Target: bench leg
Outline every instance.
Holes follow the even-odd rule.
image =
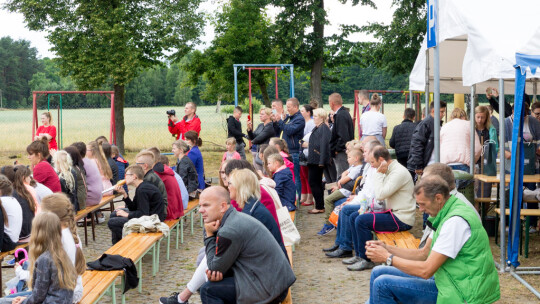
[[[181,220],[181,224],[180,222],[181,228],[180,226],[181,232],[181,242],[183,245],[184,241],[184,218],[186,217],[182,217]],[[177,244],[177,248],[175,249],[178,249],[178,241]]]
[[[180,227],[177,224],[176,231],[176,249],[180,248],[179,247],[179,234],[180,230],[179,232]],[[183,225],[183,222],[179,223]]]
[[[111,293],[112,303],[115,304],[116,304],[116,294],[114,281],[113,283],[110,288],[111,288]]]
[[[143,275],[142,270],[142,257],[141,257],[138,262],[138,269],[139,277],[138,292],[141,293],[142,293],[142,279]]]
[[[195,234],[194,233],[194,222],[193,224],[194,218],[193,212],[194,211],[190,212],[190,219],[191,231],[191,235]]]
[[[525,258],[528,258],[529,246],[529,230],[530,220],[530,216],[527,216],[526,219],[525,226],[524,230],[525,228]]]
[[[167,260],[170,260],[170,240],[172,232],[173,231],[169,231],[169,234],[167,238],[167,249],[166,254]]]
[[[97,221],[97,215],[95,212],[91,214],[91,218],[92,232],[92,238],[95,243],[95,224]],[[94,219],[95,217],[95,221]]]
[[[84,219],[84,224],[85,240],[85,245],[87,248],[88,244],[88,238],[87,223],[87,216],[85,216]]]
[[[159,248],[156,249],[156,245],[155,243],[152,247],[152,275],[155,276],[157,271],[156,266],[157,268],[156,258],[157,260],[157,252],[159,252]],[[158,247],[161,241],[158,241]]]
[[[121,277],[121,292],[122,294],[121,299],[121,303],[124,304],[125,304],[125,295],[124,291],[125,285],[125,277],[123,274]]]

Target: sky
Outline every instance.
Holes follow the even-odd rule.
[[[325,0],[325,6],[330,24],[325,27],[325,36],[330,36],[339,32],[339,24],[354,24],[359,26],[366,25],[370,22],[381,22],[388,24],[392,18],[392,14],[394,10],[391,6],[393,0],[374,0],[377,6],[377,10],[364,6],[353,6],[349,3],[345,4],[341,4],[338,0]],[[46,37],[46,33],[33,31],[28,30],[25,25],[23,16],[18,13],[11,13],[5,10],[0,10],[0,37],[9,36],[16,40],[21,39],[29,40],[32,46],[37,48],[39,57],[53,57],[56,55],[48,49],[52,48]],[[198,49],[203,49],[210,44],[214,36],[214,32],[212,27],[207,25],[204,31],[204,35],[201,40],[205,44],[197,46]],[[208,0],[201,5],[201,9],[209,13],[213,12],[220,8],[223,1],[213,0]],[[356,34],[348,38],[353,41],[374,41],[373,37],[362,34]],[[0,0],[0,6],[1,8],[8,0]],[[276,15],[275,11],[269,11],[269,16]]]

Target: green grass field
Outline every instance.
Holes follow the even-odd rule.
[[[167,118],[165,112],[172,107],[155,107],[153,108],[128,108],[124,109],[125,125],[125,148],[129,151],[138,151],[149,146],[156,146],[165,151],[170,151],[174,139],[167,130]],[[101,135],[109,137],[110,109],[70,109],[63,111],[62,138],[63,145],[66,146],[76,141],[88,142]],[[0,140],[0,155],[5,156],[9,154],[24,154],[26,147],[31,141],[31,126],[32,114],[30,109],[26,110],[8,110],[0,111],[0,126],[3,131]],[[197,113],[202,122],[201,137],[204,141],[202,149],[207,150],[224,149],[224,144],[226,137],[226,119],[228,115],[216,112],[216,106],[204,106],[198,108]],[[404,104],[385,104],[384,110],[388,123],[387,142],[391,136],[393,127],[401,122],[404,108]],[[58,127],[57,111],[53,113],[53,124]],[[245,129],[248,114],[244,113],[242,120]],[[183,108],[175,107],[178,113],[183,113]],[[255,115],[255,125],[259,124],[258,115]],[[449,113],[453,108],[453,104],[449,104]],[[45,110],[39,109],[38,115]],[[346,107],[353,109],[353,104]]]

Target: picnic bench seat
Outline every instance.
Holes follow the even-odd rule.
[[[409,231],[398,231],[400,232],[386,233],[375,233],[376,238],[381,241],[385,243],[386,245],[395,246],[400,248],[417,249],[420,243],[420,239],[415,238]]]
[[[108,271],[86,270],[82,277],[84,289],[82,298],[79,304],[91,304],[96,303],[108,292],[112,299],[112,303],[115,304],[116,302],[116,297],[115,282],[117,278],[123,276],[123,270]]]
[[[525,222],[522,221],[520,229],[525,231],[525,255],[524,253],[525,258],[528,258],[529,246],[529,239],[530,235],[529,231],[530,219],[531,216],[540,216],[540,209],[520,209],[520,218],[523,220],[525,217]],[[500,216],[501,214],[500,208],[496,208],[495,210],[497,217]],[[508,216],[510,213],[510,209],[506,208],[504,213]],[[497,244],[497,235],[498,229],[495,229],[495,241]],[[520,250],[521,248],[522,242],[520,242]],[[520,232],[520,240],[522,234]],[[498,218],[496,220],[498,223]],[[521,249],[521,253],[523,253],[522,251]]]
[[[173,220],[167,220],[163,222],[169,227],[169,234],[167,237],[167,250],[166,254],[167,260],[170,260],[170,241],[172,233],[172,231],[176,229],[176,249],[178,249],[179,231],[179,227],[180,219],[177,219]]]

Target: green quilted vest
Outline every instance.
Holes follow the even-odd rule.
[[[432,248],[435,243],[440,233],[440,229],[446,220],[453,216],[459,216],[469,223],[471,230],[471,236],[465,243],[455,259],[448,258],[444,264],[435,272],[435,282],[438,289],[437,304],[448,303],[454,304],[457,303],[482,304],[496,302],[500,297],[499,280],[490,248],[487,234],[480,221],[472,209],[460,200],[453,196],[450,197],[436,217],[430,217],[429,220],[437,230],[433,234]]]

